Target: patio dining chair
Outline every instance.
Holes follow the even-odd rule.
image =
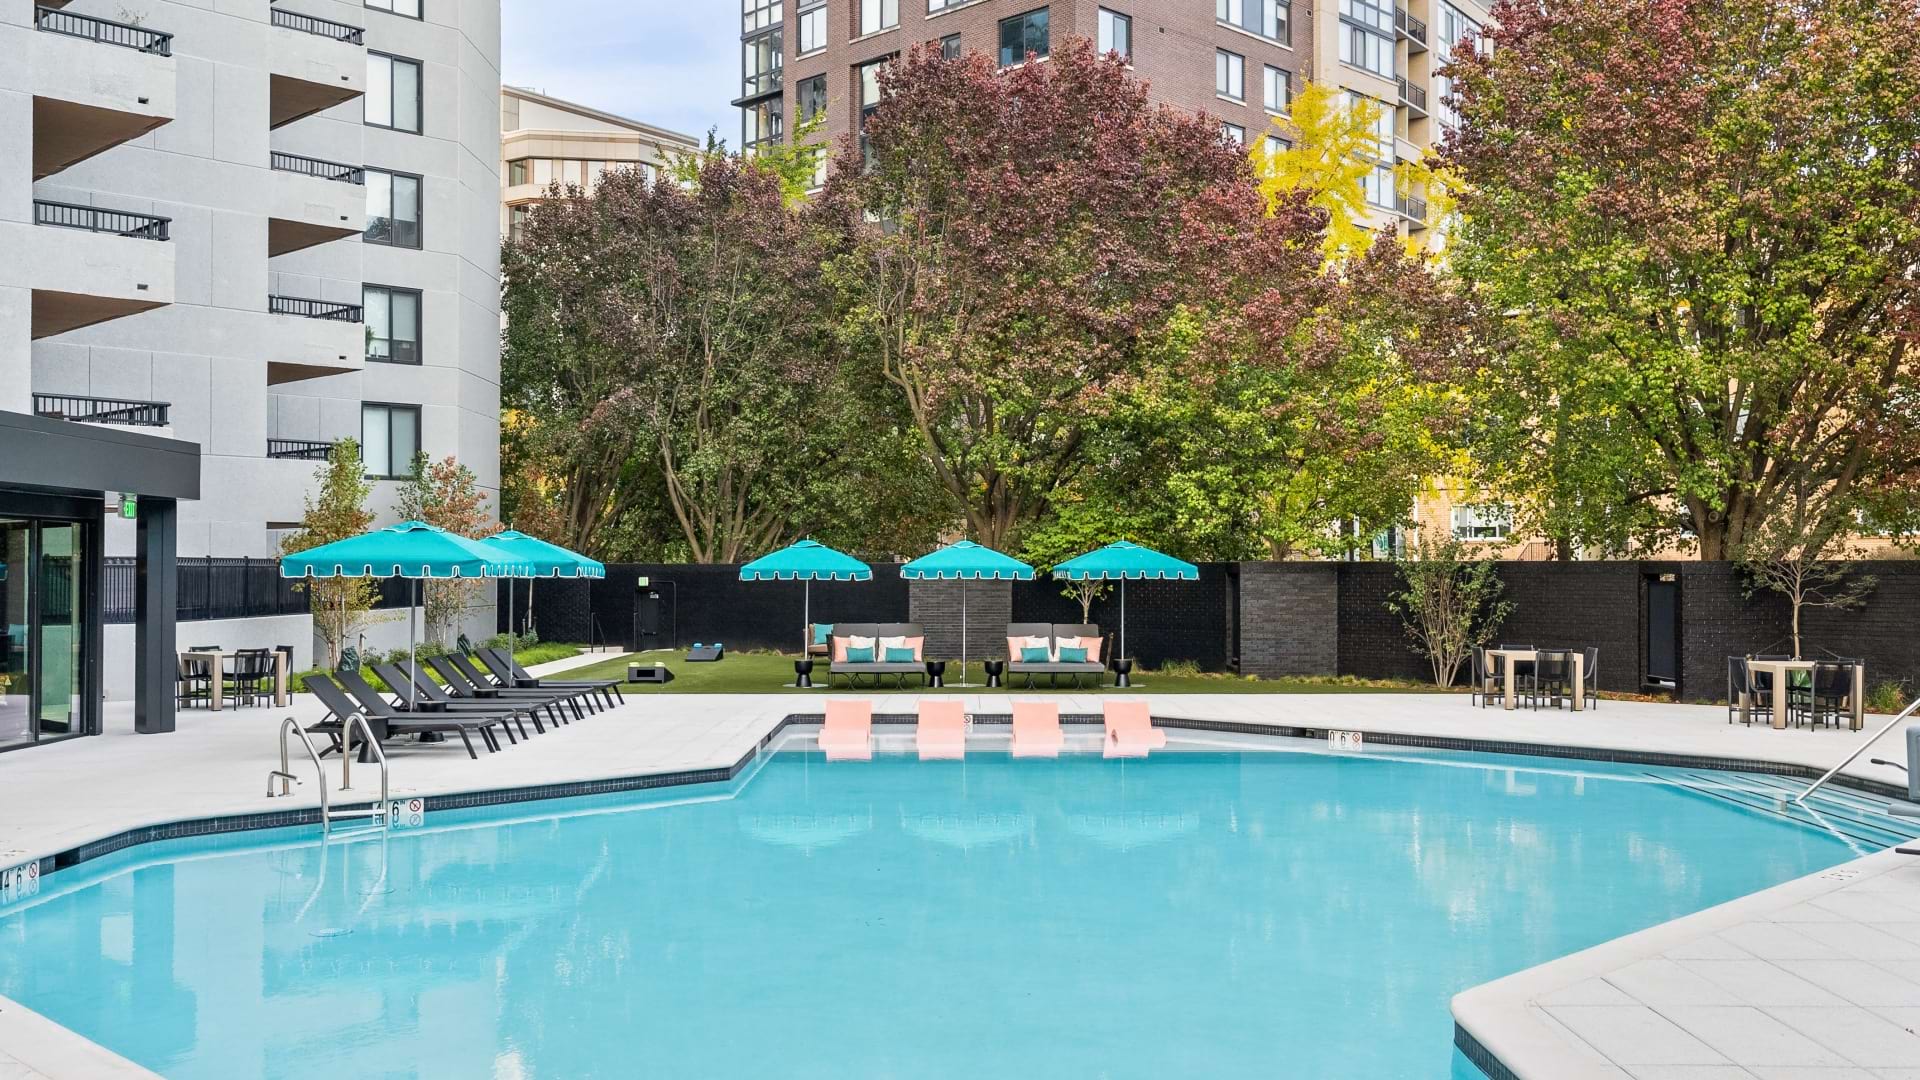
[[[1727,683],[1728,723],[1732,723],[1739,717],[1740,707],[1744,700],[1748,705],[1747,715],[1744,722],[1750,725],[1757,719],[1771,724],[1773,703],[1770,695],[1763,699],[1758,695],[1747,657],[1729,656],[1727,660]]]
[[[1854,677],[1854,667],[1842,663],[1823,662],[1815,664],[1805,698],[1806,706],[1804,715],[1810,726],[1823,726],[1829,723],[1837,729],[1851,713]]]
[[[1472,704],[1483,708],[1493,702],[1500,700],[1504,692],[1502,658],[1490,656],[1485,647],[1476,647],[1472,654]]]
[[[275,677],[275,661],[272,650],[242,650],[233,655],[231,679],[235,704],[241,707],[253,707],[259,705],[263,695],[270,700]]]
[[[1597,708],[1599,698],[1597,682],[1598,660],[1598,647],[1586,647],[1583,652],[1583,675],[1585,707],[1589,709]]]
[[[212,701],[212,665],[210,660],[182,655],[177,658],[176,685],[176,706],[180,708],[191,708],[196,702],[210,708]]]
[[[1556,650],[1537,650],[1531,673],[1521,673],[1530,706],[1537,708],[1544,697],[1556,709],[1562,697],[1570,694],[1571,657],[1568,652]]]

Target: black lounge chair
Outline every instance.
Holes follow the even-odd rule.
[[[340,671],[335,674],[334,679],[354,700],[363,704],[392,710],[400,716],[416,719],[424,714],[408,710],[400,704],[387,702],[357,671]],[[499,706],[486,713],[476,714],[498,721],[510,744],[517,744],[512,725],[517,720],[510,709]],[[521,735],[525,738],[525,728],[521,725]]]
[[[330,752],[339,752],[342,747],[342,734],[346,717],[358,712],[365,716],[375,737],[383,741],[391,737],[432,732],[458,734],[470,757],[478,759],[469,735],[478,734],[490,752],[497,752],[500,745],[490,729],[499,719],[488,717],[475,717],[427,719],[423,716],[404,713],[387,707],[370,711],[355,705],[342,688],[324,676],[314,675],[306,679],[306,686],[330,712],[330,718],[307,728],[307,732],[326,734],[331,738]]]
[[[499,702],[486,702],[459,699],[451,695],[423,670],[418,670],[413,678],[414,692],[411,705],[407,704],[408,668],[391,663],[373,663],[371,668],[395,693],[394,707],[411,711],[444,712],[459,714],[494,713],[513,713],[522,738],[527,738],[524,720],[531,720],[536,733],[545,733],[536,704],[521,707]]]
[[[573,713],[573,719],[583,719],[585,714],[578,703],[578,692],[551,690],[510,688],[494,685],[469,665],[460,663],[461,657],[449,655],[428,658],[428,662],[445,683],[449,691],[457,697],[469,697],[483,701],[500,703],[529,702],[553,707],[561,722],[567,722],[564,711],[558,708],[562,705]]]
[[[531,675],[503,650],[489,647],[477,650],[475,654],[502,685],[524,688],[583,690],[598,692],[610,707],[624,703],[620,679],[596,679],[576,680],[535,677]]]

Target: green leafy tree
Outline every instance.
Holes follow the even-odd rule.
[[[1448,534],[1438,538],[1420,536],[1409,557],[1395,560],[1404,586],[1389,598],[1389,607],[1399,615],[1409,638],[1429,661],[1436,686],[1451,687],[1475,648],[1484,646],[1512,611],[1512,603],[1503,598],[1504,588],[1493,561],[1471,554],[1468,545]]]
[[[1849,552],[1843,530],[1852,520],[1829,513],[1820,503],[1829,489],[1795,491],[1784,509],[1770,517],[1746,539],[1736,556],[1747,573],[1747,596],[1766,589],[1786,597],[1791,610],[1791,636],[1794,657],[1802,657],[1802,617],[1807,608],[1846,610],[1861,607],[1878,583],[1872,575],[1858,574],[1850,561],[1842,561]]]
[[[1920,56],[1909,45],[1920,30],[1920,8],[1892,0],[1848,0],[1810,5],[1574,0],[1554,5],[1499,4],[1488,50],[1458,49],[1451,68],[1462,125],[1446,144],[1445,159],[1466,181],[1450,260],[1486,313],[1485,336],[1504,345],[1480,384],[1484,433],[1475,450],[1493,472],[1539,488],[1521,518],[1562,542],[1615,550],[1684,540],[1705,559],[1732,559],[1803,491],[1819,494],[1817,533],[1839,527],[1869,498],[1910,523],[1920,467],[1920,389],[1911,350],[1920,321]]]
[[[410,475],[398,492],[394,510],[404,520],[418,520],[467,538],[481,539],[495,531],[495,523],[473,471],[450,456],[434,463],[424,454],[417,454]],[[460,617],[475,606],[476,600],[489,586],[480,580],[428,580],[421,584],[422,605],[428,641],[444,645],[457,628]]]
[[[305,496],[302,524],[282,537],[281,553],[291,554],[363,534],[371,529],[376,516],[366,506],[374,486],[366,477],[358,443],[350,438],[333,443],[325,463],[316,469],[314,489]],[[379,598],[378,584],[370,578],[308,578],[293,586],[307,594],[316,630],[327,650],[328,668],[338,668],[343,648],[374,620],[371,614]]]

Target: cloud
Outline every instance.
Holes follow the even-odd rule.
[[[740,74],[738,15],[730,15],[732,3],[694,0],[503,0],[503,78],[506,82],[701,137],[714,126],[730,145],[739,142],[739,112],[727,103],[738,94]]]

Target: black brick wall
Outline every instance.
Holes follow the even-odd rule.
[[[1334,563],[1243,563],[1239,573],[1239,672],[1265,678],[1333,674],[1340,670],[1340,564]]]
[[[1148,668],[1169,661],[1191,661],[1208,671],[1224,671],[1231,667],[1236,564],[1201,563],[1197,581],[1130,581],[1126,587],[1126,651]],[[1081,623],[1080,604],[1062,593],[1066,583],[1049,578],[1037,578],[1033,581],[1012,583],[1013,622]],[[1113,637],[1113,649],[1120,649],[1121,610],[1120,593],[1117,582],[1090,606],[1091,620]]]
[[[927,631],[926,656],[930,658],[956,658],[963,655],[960,645],[962,626],[962,589],[965,593],[966,657],[970,660],[1005,658],[1005,630],[1010,618],[1010,581],[917,581],[909,583],[906,621],[920,624]]]

